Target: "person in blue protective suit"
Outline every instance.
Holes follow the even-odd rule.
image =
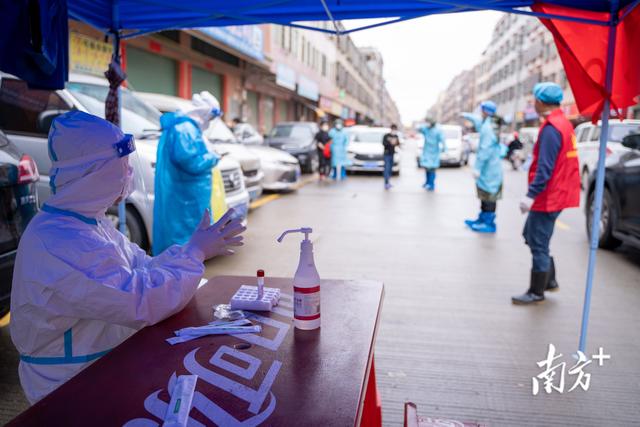
[[[424,142],[422,154],[420,160],[420,164],[426,171],[426,179],[423,187],[428,191],[434,191],[435,187],[436,170],[440,165],[440,154],[445,150],[445,140],[443,132],[432,118],[425,118],[425,125],[419,128],[424,138]]]
[[[465,224],[474,231],[485,233],[495,233],[497,229],[495,221],[497,202],[502,196],[503,174],[501,161],[503,150],[499,141],[499,136],[502,119],[496,115],[497,105],[491,101],[484,101],[480,106],[482,117],[463,112],[462,116],[473,123],[476,130],[479,134],[479,142],[473,172],[476,183],[477,195],[481,202],[480,212],[476,220],[465,220]]]
[[[19,378],[27,398],[32,404],[41,399],[144,326],[155,324],[181,310],[193,296],[204,273],[203,261],[217,255],[231,255],[233,247],[241,245],[243,228],[239,220],[228,222],[231,213],[212,226],[208,212],[204,213],[199,227],[184,246],[172,246],[156,257],[151,257],[115,229],[105,214],[109,207],[127,197],[131,191],[133,172],[127,156],[136,149],[133,138],[103,119],[78,111],[62,114],[54,120],[49,135],[49,154],[52,160],[51,179],[52,195],[29,224],[20,241],[15,262],[11,299],[11,337],[20,355]]]
[[[218,155],[208,151],[203,136],[203,131],[207,129],[211,121],[222,114],[220,110],[202,98],[202,94],[195,94],[193,98],[193,108],[186,112],[165,113],[161,118],[162,133],[157,150],[157,161],[154,187],[155,191],[152,252],[157,255],[173,244],[182,244],[186,242],[197,227],[203,211],[210,205],[212,184],[212,168],[216,166],[219,159]]]
[[[348,136],[343,127],[343,121],[339,119],[335,121],[333,128],[329,132],[329,136],[332,141],[331,146],[331,157],[332,175],[333,179],[340,180],[346,178],[346,167],[352,164],[348,156]]]

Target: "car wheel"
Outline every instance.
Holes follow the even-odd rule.
[[[615,207],[609,190],[605,188],[604,191],[602,205],[599,235],[598,246],[603,249],[614,249],[621,245],[622,242],[613,236],[613,232],[616,219]],[[592,221],[595,208],[595,189],[589,196],[587,210],[587,233],[589,240],[591,237]]]
[[[581,179],[581,189],[584,190],[588,188],[589,182],[589,173],[587,168],[585,167],[582,172]]]
[[[144,250],[150,250],[148,240],[144,231],[144,226],[141,219],[135,210],[127,205],[126,212],[126,217],[125,236],[132,242],[136,244]],[[112,206],[106,211],[106,216],[112,223],[117,230],[119,227],[119,219],[117,206]]]

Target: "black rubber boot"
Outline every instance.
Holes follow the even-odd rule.
[[[544,290],[548,282],[549,272],[535,272],[531,271],[530,288],[525,294],[512,297],[512,303],[518,305],[527,305],[540,303],[544,301]]]
[[[559,286],[556,280],[556,274],[555,265],[553,257],[550,257],[550,262],[551,260],[548,282],[545,291],[554,292],[559,290]]]

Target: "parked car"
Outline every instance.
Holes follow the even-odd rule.
[[[640,250],[640,133],[623,137],[620,143],[626,150],[616,150],[607,158],[605,173],[605,185],[600,223],[599,248],[614,249],[624,242]],[[590,237],[594,207],[595,185],[595,174],[591,175],[587,188],[585,212],[587,219],[587,233]]]
[[[212,121],[209,128],[204,133],[209,142],[213,144],[210,148],[220,155],[224,154],[228,157],[236,161],[241,164],[244,180],[244,184],[249,194],[251,200],[255,200],[262,194],[264,174],[260,158],[245,147],[239,144],[222,119],[219,118]],[[179,111],[187,111],[193,107],[190,100],[169,95],[151,93],[135,92],[139,97],[163,113]]]
[[[314,139],[318,129],[317,123],[312,122],[283,122],[277,124],[271,131],[265,142],[271,147],[283,150],[297,158],[301,166],[302,171],[306,173],[313,173],[318,167],[319,161],[316,146]]]
[[[444,135],[445,141],[445,149],[440,155],[440,161],[443,166],[462,166],[468,164],[471,150],[471,146],[467,139],[463,138],[463,127],[459,125],[442,124],[444,125],[439,125]],[[416,157],[418,167],[420,167],[420,157],[421,159],[424,143],[424,137],[419,142]]]
[[[349,172],[356,172],[360,171],[373,172],[384,172],[384,147],[382,143],[383,137],[386,133],[390,132],[390,128],[376,127],[371,127],[358,125],[346,128],[346,131],[349,137],[348,153],[352,164],[345,169]],[[400,174],[399,155],[395,155],[392,171],[395,174]]]
[[[52,120],[58,115],[69,110],[78,109],[104,118],[104,103],[108,90],[107,81],[98,77],[72,74],[65,90],[55,91],[36,90],[28,88],[26,82],[4,75],[0,83],[0,127],[4,128],[9,138],[24,152],[31,156],[42,173],[38,186],[39,201],[43,204],[50,195],[48,174],[51,167],[47,145],[47,136]],[[152,234],[155,169],[158,139],[160,134],[159,111],[138,98],[130,90],[122,89],[122,129],[136,137],[137,151],[130,156],[135,172],[134,190],[126,201],[126,236],[141,247],[146,249],[150,248]],[[227,205],[235,208],[239,215],[246,221],[249,199],[243,183],[233,178],[240,171],[237,163],[224,158],[219,164],[225,182]],[[117,206],[112,206],[106,215],[117,224]]]
[[[596,125],[589,122],[578,125],[575,130],[583,189],[587,188],[592,172],[596,169],[599,153],[599,143],[601,132],[601,121]],[[633,133],[640,133],[640,120],[610,120],[609,134],[607,140],[606,153],[607,157],[614,153],[621,152],[626,152],[630,150],[621,144],[623,137]]]
[[[254,191],[257,183],[254,173],[255,167],[255,159],[259,159],[261,172],[256,176],[259,178],[260,188],[269,191],[285,191],[295,189],[300,179],[300,169],[297,159],[281,151],[258,144],[240,144],[235,135],[221,119],[215,119],[205,133],[206,138],[213,143],[213,148],[220,153],[228,153],[229,157],[236,159],[245,166],[242,170],[246,170],[245,181],[250,187],[253,201],[261,193]],[[188,110],[192,103],[182,98],[167,95],[142,93],[141,97],[163,112],[182,110]]]
[[[250,123],[243,122],[238,124],[234,126],[232,130],[236,137],[238,141],[243,144],[256,145],[260,145],[264,144],[264,137],[259,133],[255,129]]]
[[[0,130],[0,319],[8,312],[10,304],[10,297],[14,262],[19,241],[29,222],[38,211],[38,199],[36,186],[39,176],[37,167],[31,156],[22,153]]]

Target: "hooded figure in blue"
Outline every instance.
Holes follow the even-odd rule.
[[[352,164],[348,156],[348,134],[343,130],[343,121],[339,119],[335,121],[334,126],[329,132],[329,136],[332,140],[331,147],[331,155],[332,177],[339,180],[346,178],[346,167]]]
[[[203,138],[203,130],[207,129],[211,120],[221,115],[219,108],[212,107],[211,103],[204,100],[200,94],[195,94],[193,99],[194,108],[186,113],[178,112],[164,114],[161,118],[162,133],[157,150],[157,161],[154,187],[155,191],[153,233],[153,253],[158,254],[174,244],[185,244],[198,226],[204,212],[210,205],[212,182],[212,170],[218,162],[219,158],[216,154],[208,151]]]
[[[473,231],[487,233],[494,233],[497,228],[495,223],[497,202],[502,196],[503,173],[501,160],[503,151],[498,137],[502,119],[496,116],[497,106],[493,101],[484,101],[480,106],[482,117],[463,112],[462,116],[473,123],[476,130],[479,134],[479,142],[473,172],[476,181],[477,195],[481,202],[481,208],[478,218],[474,220],[466,220],[465,224],[470,227]]]
[[[425,118],[425,126],[422,126],[418,129],[424,137],[423,151],[420,160],[420,165],[426,169],[426,180],[423,186],[427,191],[434,191],[435,187],[436,170],[440,165],[440,153],[445,150],[445,138],[443,132],[433,119]]]

